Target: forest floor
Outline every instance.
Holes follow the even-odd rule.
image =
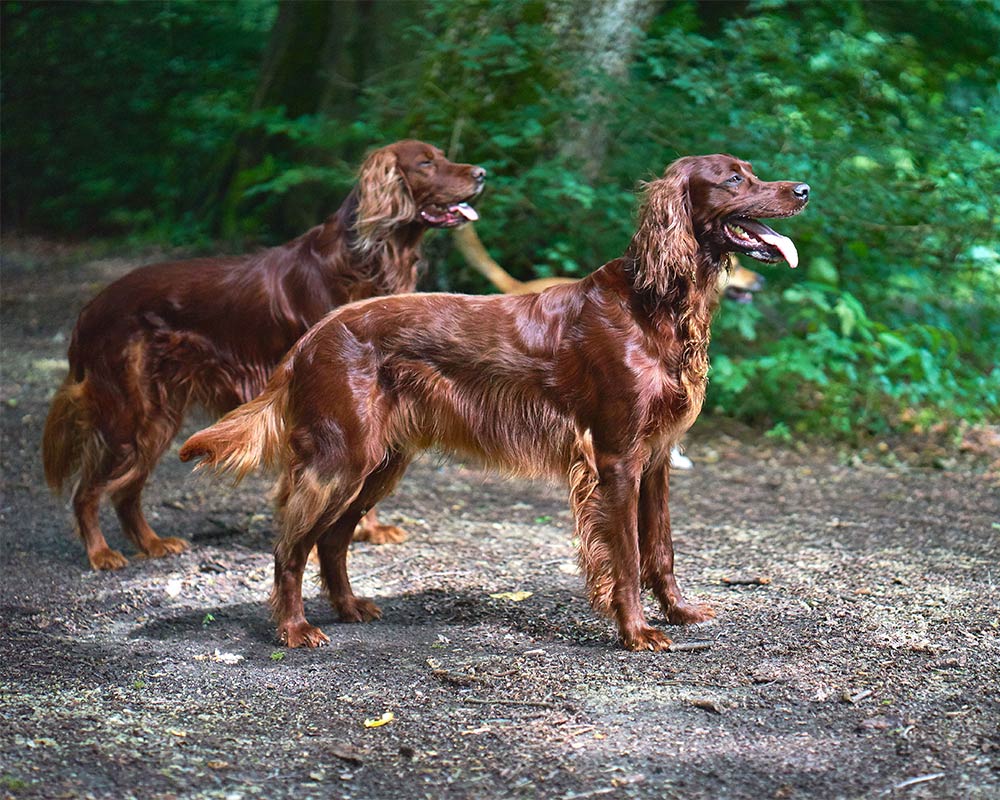
[[[134,559],[119,573],[94,573],[73,535],[66,503],[50,497],[42,476],[38,447],[48,402],[64,373],[67,338],[81,304],[131,263],[70,250],[5,247],[2,304],[2,495],[0,509],[3,563],[0,623],[0,797],[33,798],[647,798],[1000,798],[1000,490],[990,461],[951,453],[931,469],[894,456],[850,458],[832,449],[779,447],[757,434],[703,416],[688,443],[697,468],[674,476],[672,496],[679,578],[689,597],[714,604],[719,618],[709,626],[669,629],[677,644],[695,648],[655,654],[625,652],[616,642],[613,627],[590,610],[576,566],[565,490],[535,482],[501,481],[460,464],[425,458],[417,462],[381,514],[411,532],[403,545],[354,545],[349,567],[357,594],[376,597],[385,615],[379,623],[338,625],[311,581],[306,610],[333,640],[324,649],[285,650],[277,644],[267,610],[272,522],[264,478],[252,478],[237,489],[192,474],[170,450],[146,493],[146,507],[159,534],[189,538],[190,552],[159,560]],[[133,556],[108,513],[103,520],[112,545]],[[390,723],[366,728],[389,711]]]

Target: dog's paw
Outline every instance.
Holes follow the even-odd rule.
[[[407,540],[409,534],[403,529],[392,525],[378,524],[370,525],[363,521],[356,529],[353,537],[354,541],[368,542],[374,544],[398,544]]]
[[[173,554],[179,554],[185,552],[190,549],[190,544],[186,540],[176,537],[167,537],[161,538],[157,538],[143,544],[143,553],[145,557],[154,558],[162,557]]]
[[[627,649],[635,651],[649,650],[654,651],[663,651],[668,649],[672,643],[671,639],[661,631],[650,627],[645,627],[623,635],[623,643]]]
[[[128,560],[119,552],[106,547],[88,555],[89,561],[93,569],[101,571],[106,570],[115,570],[123,568],[128,564]]]
[[[287,623],[280,626],[278,630],[278,635],[280,642],[290,648],[295,648],[301,646],[318,647],[330,642],[329,637],[324,634],[320,628],[313,626],[303,621],[295,623]]]
[[[715,612],[708,604],[690,603],[681,601],[665,611],[668,623],[674,625],[689,625],[703,623],[715,618]]]
[[[366,598],[350,597],[332,603],[341,622],[350,623],[357,623],[373,621],[382,618],[381,610],[374,602]]]

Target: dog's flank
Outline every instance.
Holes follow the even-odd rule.
[[[263,389],[274,367],[299,337],[335,306],[373,296],[414,290],[422,234],[430,227],[453,228],[476,216],[468,203],[482,188],[485,171],[478,166],[450,163],[436,147],[408,139],[375,151],[362,163],[355,186],[335,215],[291,242],[249,256],[199,259],[153,265],[134,270],[103,290],[81,312],[69,346],[70,372],[52,402],[43,437],[43,460],[48,483],[58,493],[75,477],[73,505],[77,528],[94,569],[116,569],[127,563],[121,553],[110,549],[98,524],[98,508],[103,495],[110,496],[125,535],[146,555],[157,556],[186,549],[185,540],[157,537],[143,515],[140,495],[152,470],[177,431],[189,406],[199,405],[218,416],[250,400]],[[366,535],[398,540],[401,532],[369,518]]]
[[[322,579],[331,603],[344,621],[377,618],[378,607],[353,595],[345,568],[351,530],[363,513],[394,488],[413,456],[432,445],[511,473],[560,475],[568,484],[591,606],[615,620],[623,643],[631,649],[666,649],[670,638],[645,622],[640,589],[650,587],[670,624],[696,623],[713,617],[710,607],[685,601],[675,579],[668,507],[669,450],[698,415],[704,398],[710,319],[728,252],[744,252],[767,262],[793,252],[790,242],[749,216],[790,216],[806,206],[808,186],[796,182],[759,182],[749,164],[725,155],[679,159],[646,188],[638,229],[625,254],[581,281],[522,296],[403,295],[358,302],[330,314],[294,347],[275,380],[273,411],[283,415],[282,443],[247,442],[275,428],[238,411],[192,438],[181,450],[181,458],[201,457],[224,468],[246,463],[240,453],[277,451],[279,525],[272,604],[280,639],[290,646],[321,644],[329,638],[305,619],[300,587],[307,554],[316,543]]]

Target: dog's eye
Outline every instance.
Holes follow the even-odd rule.
[[[743,180],[742,176],[738,174],[734,174],[734,175],[727,179],[725,183],[732,185],[736,185],[740,184]]]
[[[428,168],[433,166],[433,161],[429,160],[425,160],[418,163],[418,166],[422,168]]]

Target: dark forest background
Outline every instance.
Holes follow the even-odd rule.
[[[1000,208],[1000,1],[899,2],[653,2],[646,0],[311,2],[169,0],[152,2],[2,3],[2,206],[4,233],[77,240],[114,239],[125,249],[154,244],[196,252],[236,251],[288,239],[318,222],[338,206],[366,149],[413,136],[437,143],[454,158],[484,164],[491,175],[477,230],[493,256],[517,277],[581,276],[622,252],[634,228],[635,187],[679,155],[725,151],[751,161],[762,178],[806,180],[814,189],[808,212],[778,227],[796,240],[803,261],[799,270],[762,267],[770,283],[752,306],[726,307],[716,326],[709,407],[764,427],[781,439],[814,432],[850,440],[995,422],[1000,414]],[[429,242],[424,289],[488,290],[440,233]]]

